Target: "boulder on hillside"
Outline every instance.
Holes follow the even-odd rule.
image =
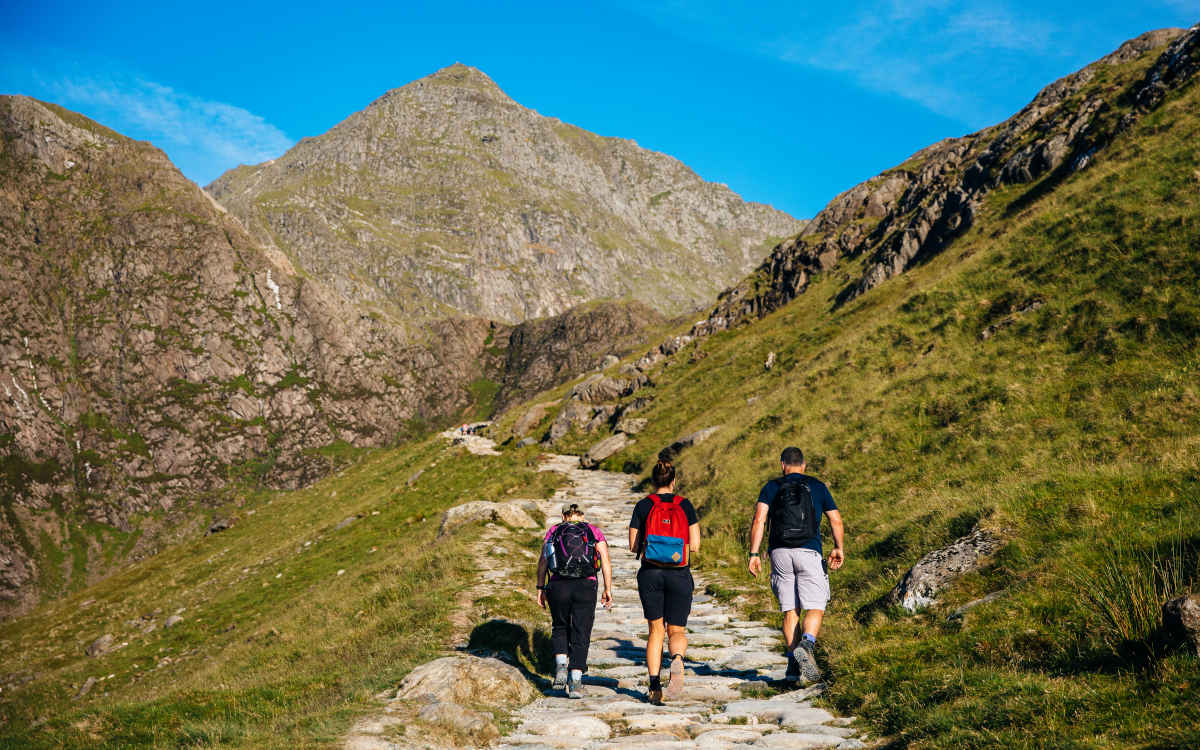
[[[628,436],[622,433],[617,433],[602,440],[591,447],[584,456],[580,457],[580,467],[586,469],[596,469],[602,461],[618,452],[633,442]]]
[[[467,655],[455,655],[441,658],[417,667],[402,682],[395,696],[396,699],[419,699],[430,695],[434,701],[451,704],[507,708],[524,705],[540,695],[518,669],[495,658],[483,658]]]
[[[608,425],[617,411],[617,406],[613,405],[603,405],[596,408],[593,418],[583,427],[585,433],[591,433]]]
[[[608,369],[617,365],[620,363],[620,358],[613,354],[609,354],[604,357],[601,365],[601,369]]]
[[[720,429],[719,425],[705,428],[678,439],[668,446],[660,451],[659,456],[660,460],[674,460],[684,449],[704,442]]]
[[[1190,594],[1170,600],[1162,606],[1162,614],[1163,626],[1167,633],[1189,643],[1196,653],[1200,656],[1200,594]]]
[[[597,374],[574,386],[570,393],[570,398],[577,398],[583,402],[593,404],[614,401],[632,392],[632,382]]]
[[[516,421],[513,428],[514,434],[520,437],[524,436],[538,424],[555,404],[551,401],[534,405]]]
[[[640,433],[645,428],[648,423],[648,419],[644,418],[630,417],[625,417],[618,422],[615,428],[617,432],[633,435]]]
[[[453,529],[468,523],[483,521],[498,521],[517,528],[532,528],[538,525],[529,515],[527,511],[532,509],[528,503],[506,502],[473,501],[448,509],[443,515],[438,536],[444,536]]]
[[[92,642],[86,649],[86,654],[91,657],[97,657],[112,650],[115,639],[111,634],[104,634]]]
[[[556,417],[549,430],[549,442],[556,442],[569,433],[572,428],[582,429],[591,419],[594,411],[592,407],[577,399],[571,398]]]
[[[943,548],[929,553],[923,557],[906,573],[902,579],[884,598],[885,605],[900,606],[911,613],[936,603],[938,595],[956,579],[962,575],[980,568],[984,559],[1002,546],[1004,540],[994,533],[983,529],[978,529]]]

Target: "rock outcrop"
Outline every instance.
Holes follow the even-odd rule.
[[[910,612],[928,607],[936,603],[941,592],[959,577],[980,567],[986,557],[998,550],[1003,544],[1002,537],[985,529],[978,529],[945,547],[929,553],[920,559],[885,597],[884,602],[890,606],[898,606]]]
[[[776,246],[756,271],[738,285],[724,292],[707,319],[693,327],[692,336],[702,336],[766,315],[804,292],[814,275],[830,270],[844,259],[865,259],[864,270],[837,294],[837,304],[845,303],[940,252],[975,223],[986,196],[1001,186],[1030,186],[1009,208],[1015,211],[1075,172],[1087,167],[1099,152],[1169,94],[1189,82],[1200,65],[1200,26],[1189,30],[1167,29],[1144,33],[1098,61],[1046,87],[1023,110],[1005,122],[967,136],[945,140],[917,152],[904,163],[837,196],[795,236]]]
[[[538,525],[528,513],[537,510],[536,503],[473,501],[448,509],[443,515],[438,535],[443,536],[458,527],[468,523],[487,521],[497,521],[516,528],[531,528]]]
[[[595,469],[605,459],[615,454],[633,442],[628,436],[622,433],[616,433],[594,444],[580,459],[579,463],[581,468],[588,469]]]
[[[1200,657],[1200,594],[1189,594],[1171,600],[1165,603],[1162,608],[1162,619],[1164,628],[1169,635],[1177,639],[1188,643],[1193,651]]]
[[[305,139],[281,157],[261,165],[237,167],[206,188],[245,223],[261,242],[280,248],[303,270],[329,283],[346,297],[412,316],[442,316],[446,310],[512,323],[557,314],[582,302],[604,298],[633,298],[670,315],[693,310],[748,272],[778,238],[795,233],[802,223],[765,205],[745,202],[723,185],[705,182],[679,161],[622,139],[602,137],[519,106],[480,70],[459,63],[386,94],[321,136]]]
[[[402,682],[395,695],[396,699],[421,699],[459,705],[512,708],[523,705],[536,698],[539,694],[518,669],[497,659],[459,655],[444,657],[417,667]]]
[[[649,330],[665,322],[661,315],[641,303],[602,302],[572,309],[553,317],[526,321],[507,331],[504,340],[504,373],[500,380],[501,389],[497,396],[497,405],[501,408],[517,403],[579,374],[605,364],[613,353],[624,355],[640,344]]]

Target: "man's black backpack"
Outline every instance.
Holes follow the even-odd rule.
[[[597,541],[587,522],[565,522],[558,525],[552,533],[550,540],[551,546],[549,564],[550,570],[556,575],[562,578],[582,578],[594,576],[598,567],[597,550]]]
[[[815,510],[807,481],[802,479],[798,481],[784,479],[779,481],[779,488],[771,503],[769,515],[770,525],[770,547],[797,548],[818,537],[820,533],[820,519]]]

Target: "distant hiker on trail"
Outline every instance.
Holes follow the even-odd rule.
[[[819,480],[805,474],[806,464],[802,451],[795,447],[787,447],[780,456],[782,477],[768,481],[760,492],[751,528],[749,571],[756,578],[761,569],[760,548],[766,523],[770,521],[768,548],[771,564],[771,585],[783,615],[783,634],[787,659],[786,680],[797,682],[802,675],[809,682],[821,679],[814,656],[814,648],[830,593],[828,577],[823,564],[821,530],[821,514],[829,518],[834,545],[828,560],[828,567],[836,571],[844,562],[842,519],[827,486]],[[806,610],[802,629],[798,628],[800,609]]]
[[[584,520],[584,512],[576,503],[570,503],[562,507],[563,522],[551,527],[546,533],[537,573],[538,602],[544,609],[548,603],[552,618],[551,641],[556,660],[555,689],[565,689],[568,698],[582,698],[582,675],[587,669],[587,658],[597,602],[597,569],[603,573],[604,588],[600,598],[603,606],[610,606],[612,599],[612,571],[607,542],[601,530]]]
[[[690,569],[690,554],[698,552],[700,543],[698,516],[690,500],[674,494],[675,470],[670,461],[659,460],[651,474],[656,491],[636,503],[628,529],[630,549],[641,558],[642,564],[637,576],[639,595],[648,625],[646,664],[649,674],[648,700],[654,704],[662,704],[663,694],[660,678],[663,641],[667,637],[670,656],[670,678],[666,692],[668,699],[678,699],[682,693],[684,674],[684,657],[687,645],[686,627],[691,608],[694,583]]]

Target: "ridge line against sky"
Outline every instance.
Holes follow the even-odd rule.
[[[1072,3],[1025,0],[855,0],[802,4],[763,0],[752,13],[707,0],[635,3],[606,7],[525,3],[496,14],[496,5],[456,0],[435,5],[357,7],[332,14],[302,3],[262,3],[198,13],[192,5],[136,1],[106,5],[48,0],[40,5],[0,7],[0,93],[24,93],[72,108],[132,137],[149,140],[164,150],[187,176],[203,185],[239,163],[256,163],[279,156],[300,137],[319,135],[384,93],[459,60],[480,69],[521,105],[606,136],[623,137],[678,158],[707,180],[725,183],[745,198],[774,205],[798,217],[811,217],[839,192],[895,164],[934,141],[984,128],[1015,113],[1042,87],[1100,57],[1143,31],[1200,22],[1200,0],[1168,0],[1090,5],[1085,19]]]

